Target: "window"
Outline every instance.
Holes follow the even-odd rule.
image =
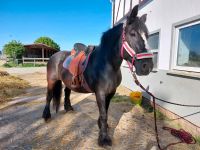
[[[153,0],[139,0],[139,6],[142,7],[143,7],[152,1]]]
[[[174,69],[190,71],[193,71],[200,72],[200,21],[197,21],[199,22],[189,24],[179,27],[176,28],[175,51],[177,53],[175,54]]]
[[[155,32],[157,33],[150,34],[149,39],[148,37],[148,42],[150,53],[151,51],[154,55],[153,61],[154,67],[154,69],[157,69],[158,63],[158,57],[159,43],[159,32]]]

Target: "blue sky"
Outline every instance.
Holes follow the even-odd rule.
[[[61,50],[70,50],[75,42],[82,42],[86,44],[99,44],[101,36],[103,32],[110,28],[111,24],[111,5],[110,0],[0,0],[0,50],[2,50],[4,44],[12,40],[17,40],[25,44],[29,44],[34,42],[34,40],[41,36],[47,36],[51,38],[61,46]]]

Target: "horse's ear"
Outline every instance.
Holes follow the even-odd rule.
[[[147,18],[147,14],[145,14],[141,16],[140,19],[143,23],[145,23]]]
[[[140,6],[136,5],[132,10],[130,16],[128,18],[128,22],[129,24],[132,23],[137,16],[138,12],[138,7]]]

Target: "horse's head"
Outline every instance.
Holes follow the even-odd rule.
[[[147,75],[152,71],[153,67],[152,54],[147,52],[147,48],[146,47],[148,35],[148,30],[145,24],[147,14],[146,16],[146,14],[140,17],[137,17],[138,11],[138,5],[134,7],[131,13],[127,19],[127,22],[125,28],[123,32],[123,46],[121,52],[122,57],[130,63],[135,66],[137,76],[138,75]]]

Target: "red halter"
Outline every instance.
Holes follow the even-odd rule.
[[[148,52],[136,54],[136,52],[130,47],[128,43],[125,39],[125,32],[123,28],[122,39],[121,54],[122,59],[124,59],[124,48],[128,54],[132,57],[132,61],[131,63],[127,61],[127,62],[129,66],[129,67],[133,68],[133,66],[136,58],[138,61],[138,59],[153,58],[153,54],[152,53],[148,53]]]

